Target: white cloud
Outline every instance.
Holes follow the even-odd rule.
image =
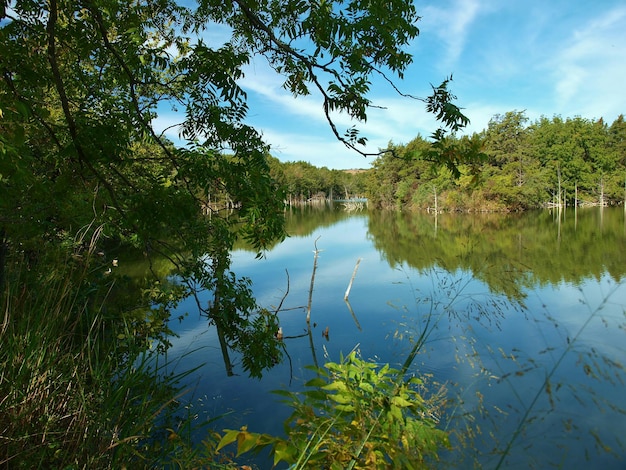
[[[256,60],[252,65],[246,68],[244,77],[239,83],[242,88],[248,92],[251,103],[250,113],[252,117],[264,111],[288,113],[311,120],[324,121],[324,116],[320,98],[316,99],[312,96],[304,96],[296,99],[286,90],[282,86],[284,79],[265,64],[260,64]],[[260,101],[251,101],[256,99]]]
[[[588,21],[582,28],[575,30],[563,48],[555,54],[554,83],[556,98],[556,105],[561,113],[568,115],[578,114],[588,118],[599,117],[615,117],[624,110],[626,102],[620,90],[626,82],[626,27],[626,8],[618,7]]]
[[[250,109],[248,121],[263,132],[265,139],[273,146],[272,153],[282,160],[300,160],[309,161],[320,166],[328,166],[332,168],[349,168],[369,166],[371,159],[365,160],[357,152],[348,149],[336,139],[327,120],[322,107],[322,98],[319,93],[295,99],[289,92],[282,88],[282,78],[265,64],[255,61],[247,71],[246,77],[241,81],[241,86],[249,92]],[[390,139],[397,143],[407,143],[419,134],[427,136],[435,129],[436,125],[434,118],[426,113],[424,103],[397,95],[379,95],[371,97],[375,107],[369,111],[367,123],[355,121],[345,114],[333,114],[332,118],[339,134],[343,135],[348,128],[354,126],[361,131],[360,135],[367,137],[368,143],[367,147],[357,147],[365,152],[374,153],[387,146]]]
[[[292,121],[287,132],[286,126],[279,122],[260,123],[258,127],[262,129],[265,140],[272,145],[272,154],[283,161],[305,160],[319,166],[327,166],[331,168],[367,168],[375,156],[365,159],[355,151],[347,148],[335,138],[328,125],[314,133],[310,129],[305,120]],[[423,102],[399,97],[376,100],[386,109],[372,108],[367,123],[355,123],[361,134],[369,140],[366,147],[358,146],[359,150],[370,153],[375,153],[387,146],[390,140],[397,144],[407,143],[419,134],[426,138],[437,126],[434,117],[426,113]],[[353,122],[341,118],[337,124],[340,135]],[[284,119],[291,119],[286,114]]]
[[[470,135],[475,132],[478,133],[487,128],[490,120],[496,115],[499,114],[503,115],[508,111],[512,111],[512,108],[508,108],[502,109],[505,107],[478,102],[475,103],[469,103],[465,111],[470,119],[470,123],[464,130],[463,134]]]
[[[320,130],[330,127],[323,108],[323,98],[317,90],[310,86],[311,95],[294,98],[292,94],[282,87],[283,78],[272,70],[267,65],[256,62],[246,70],[246,77],[240,81],[240,85],[249,93],[250,103],[250,120],[255,121],[262,121],[262,125],[271,125],[279,123],[281,127],[289,128],[293,118],[304,119],[308,128],[312,125],[318,125]],[[353,125],[360,127],[365,127],[345,113],[331,113],[331,117],[340,134]],[[385,100],[375,105],[388,106],[389,100]]]
[[[422,14],[421,29],[429,34],[433,34],[437,35],[446,47],[445,55],[440,65],[442,69],[448,69],[457,62],[465,47],[468,34],[470,28],[480,12],[481,6],[479,0],[456,0],[449,8],[443,8],[432,6],[425,7]]]
[[[310,134],[305,131],[301,133],[291,133],[273,129],[263,129],[263,135],[265,140],[271,144],[271,154],[282,161],[305,161],[319,167],[325,166],[329,168],[341,169],[368,168],[373,159],[366,159],[354,151],[349,149],[331,135],[329,130],[328,135]]]
[[[184,119],[184,115],[175,113],[172,111],[160,111],[157,116],[152,122],[152,126],[157,134],[162,134],[173,142],[178,142],[180,139],[179,135],[180,131],[180,125]]]

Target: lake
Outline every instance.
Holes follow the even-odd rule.
[[[357,347],[363,358],[400,367],[416,338],[423,332],[428,340],[410,370],[418,376],[426,376],[433,391],[444,385],[451,402],[439,425],[451,431],[456,449],[441,456],[453,468],[544,468],[548,467],[626,469],[626,369],[626,221],[624,208],[600,208],[508,214],[411,214],[391,212],[347,212],[338,204],[324,209],[307,208],[287,213],[287,228],[291,236],[259,259],[243,247],[233,252],[233,271],[252,280],[259,305],[272,310],[283,302],[279,315],[288,357],[265,374],[262,380],[249,379],[236,364],[233,377],[227,375],[216,333],[198,313],[192,301],[181,304],[179,313],[189,312],[183,322],[171,324],[177,335],[167,356],[179,370],[203,365],[186,380],[193,390],[195,412],[206,419],[232,411],[217,422],[217,429],[235,429],[247,424],[250,431],[282,434],[282,423],[290,412],[271,391],[278,389],[299,390],[312,373],[305,366],[338,360]],[[316,246],[319,251],[311,308],[312,335],[307,334],[306,311]],[[350,291],[349,303],[343,300],[357,263],[361,259]],[[256,461],[260,468],[271,468],[270,462]],[[328,327],[328,339],[321,334]]]

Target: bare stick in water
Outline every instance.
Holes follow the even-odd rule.
[[[356,325],[360,332],[362,330],[361,326],[354,312],[348,299],[346,297],[344,300],[350,313],[351,314]]]
[[[360,263],[361,262],[361,258],[359,258],[356,263],[354,270],[347,289],[344,296],[344,300],[347,301],[349,296],[350,291],[354,280]]]
[[[307,309],[307,315],[306,320],[308,325],[310,323],[311,307],[315,276],[317,265],[317,261],[319,253],[317,246],[317,240],[319,240],[320,236],[314,242],[315,249],[314,254],[314,263],[313,267],[311,280],[309,294]]]

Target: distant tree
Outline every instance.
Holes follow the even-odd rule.
[[[617,164],[611,179],[611,186],[608,190],[612,192],[611,197],[616,201],[621,200],[626,205],[626,123],[622,114],[620,114],[607,130],[606,150],[612,160]]]
[[[623,114],[620,114],[608,129],[607,147],[614,156],[615,161],[623,167],[626,167],[626,122]]]
[[[478,134],[459,137],[448,135],[439,142],[428,141],[419,136],[407,145],[390,145],[391,150],[377,158],[369,175],[368,196],[374,207],[414,208],[425,209],[431,207],[436,196],[440,210],[521,210],[543,207],[552,202],[572,204],[576,198],[587,203],[618,204],[624,199],[626,180],[625,155],[626,127],[622,116],[618,117],[610,127],[601,119],[594,121],[579,118],[543,117],[527,126],[528,119],[523,111],[513,111],[492,117],[487,128]],[[453,162],[457,155],[472,156],[463,163],[450,168],[431,162],[443,153]]]
[[[484,140],[485,144],[488,148],[487,154],[489,163],[496,166],[501,167],[512,161],[519,160],[519,153],[522,146],[527,135],[527,130],[525,125],[528,120],[524,111],[511,111],[502,115],[496,114],[489,122],[488,127],[484,132]]]
[[[390,150],[376,159],[372,166],[373,170],[368,177],[368,198],[373,206],[382,208],[405,207],[411,202],[413,192],[423,179],[432,173],[432,165],[424,158],[431,147],[430,143],[419,135],[406,145],[389,145]]]
[[[536,206],[546,199],[545,186],[545,177],[539,162],[533,155],[530,147],[529,130],[526,126],[528,119],[523,111],[514,111],[494,116],[490,121],[488,127],[483,133],[483,139],[488,164],[494,167],[491,173],[489,190],[492,196],[498,198],[510,209],[522,209]]]

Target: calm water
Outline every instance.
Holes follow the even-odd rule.
[[[278,305],[290,286],[280,317],[289,358],[257,380],[247,378],[238,367],[232,377],[227,376],[215,331],[196,312],[191,302],[179,308],[190,313],[182,323],[173,325],[180,337],[174,340],[169,356],[182,370],[204,364],[188,381],[201,403],[194,405],[198,414],[210,417],[234,411],[220,420],[217,428],[237,428],[245,424],[253,431],[281,434],[283,421],[289,413],[270,392],[281,387],[297,391],[310,373],[304,366],[336,360],[356,347],[364,357],[380,363],[402,364],[411,346],[411,338],[417,337],[427,325],[428,342],[412,368],[417,375],[429,374],[433,390],[443,384],[454,403],[440,422],[467,444],[444,458],[455,468],[495,468],[504,449],[511,446],[501,468],[626,468],[626,313],[626,223],[623,209],[586,209],[559,214],[546,211],[520,215],[438,215],[358,212],[349,215],[337,207],[332,210],[312,210],[288,215],[289,238],[260,260],[244,248],[233,253],[233,269],[238,275],[250,277],[260,305],[270,308]],[[316,241],[320,251],[312,301],[313,343],[306,334],[306,311]],[[358,259],[362,259],[347,303],[342,300]],[[270,463],[260,462],[261,468],[271,468]],[[328,326],[328,341],[321,333]]]

